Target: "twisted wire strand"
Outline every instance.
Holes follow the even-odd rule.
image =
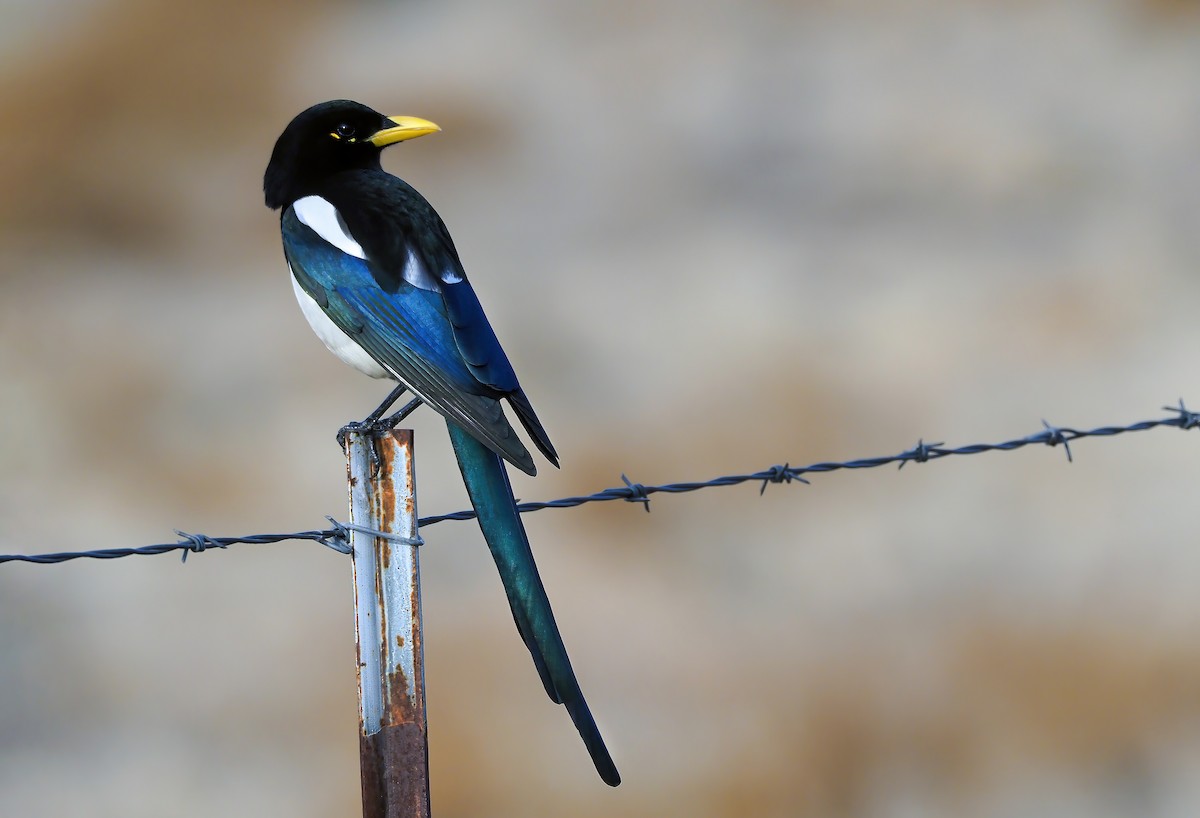
[[[760,482],[760,496],[771,484],[810,483],[804,476],[841,470],[875,468],[896,463],[900,469],[910,462],[923,463],[948,457],[1017,450],[1031,445],[1062,446],[1068,462],[1074,462],[1070,443],[1083,438],[1108,437],[1166,427],[1188,430],[1200,427],[1200,413],[1189,410],[1181,399],[1177,406],[1163,406],[1170,416],[1123,425],[1109,425],[1087,430],[1055,426],[1043,420],[1042,429],[1032,434],[998,443],[981,443],[947,448],[943,442],[929,443],[919,439],[914,447],[896,454],[841,461],[828,461],[793,467],[786,463],[750,473],[723,476],[701,481],[680,482],[649,486],[634,482],[622,474],[623,485],[591,494],[546,501],[518,503],[518,511],[527,513],[549,508],[573,508],[589,503],[619,500],[642,504],[648,513],[652,494],[674,494]],[[350,554],[349,535],[350,530],[416,545],[420,542],[329,518],[331,528],[283,534],[261,534],[233,537],[214,537],[177,531],[179,541],[136,547],[26,555],[0,555],[0,564],[15,562],[39,564],[56,564],[82,558],[107,559],[178,552],[185,563],[188,555],[236,544],[268,544],[291,540],[315,541],[343,554]],[[418,526],[423,527],[447,521],[469,520],[477,516],[472,509],[419,518]]]

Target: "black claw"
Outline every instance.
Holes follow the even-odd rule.
[[[340,429],[336,436],[337,441],[342,450],[346,451],[346,438],[348,433],[355,432],[368,434],[372,442],[369,452],[371,463],[371,477],[378,475],[383,462],[378,448],[379,440],[375,433],[380,430],[379,421],[371,423],[355,421],[347,424]]]
[[[380,474],[382,467],[382,456],[379,449],[379,438],[373,434],[370,439],[372,444],[368,451],[371,464],[371,477],[374,478]]]
[[[374,430],[374,427],[364,421],[354,421],[346,424],[340,428],[336,435],[336,439],[340,447],[345,451],[347,435],[353,432],[364,432],[368,433]]]

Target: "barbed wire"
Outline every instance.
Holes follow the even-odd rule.
[[[1163,410],[1172,413],[1167,417],[1121,425],[1109,425],[1086,430],[1055,426],[1043,420],[1041,430],[1026,436],[994,444],[974,444],[948,448],[941,442],[931,444],[919,439],[916,446],[897,454],[842,461],[821,462],[794,467],[786,463],[751,473],[723,476],[704,481],[682,482],[650,486],[633,482],[622,474],[623,486],[611,488],[592,494],[547,501],[518,503],[518,511],[527,513],[549,508],[571,508],[590,503],[620,500],[642,504],[649,513],[650,496],[659,493],[675,494],[759,482],[761,496],[770,484],[810,483],[803,475],[850,469],[875,468],[895,463],[900,468],[910,462],[923,463],[947,457],[1016,450],[1033,445],[1062,446],[1069,462],[1074,462],[1069,443],[1084,438],[1107,437],[1165,427],[1188,430],[1200,427],[1200,413],[1189,410],[1181,398],[1177,406],[1163,406]],[[237,544],[265,544],[293,540],[315,541],[344,554],[350,554],[349,534],[351,530],[387,538],[397,538],[392,534],[357,525],[340,522],[329,516],[330,528],[283,534],[263,534],[234,537],[214,537],[177,531],[179,541],[138,547],[27,555],[0,555],[0,564],[15,562],[55,564],[81,558],[112,559],[129,556],[182,552],[182,561],[190,554]],[[472,509],[420,518],[417,526],[424,527],[442,522],[474,519],[476,514]]]

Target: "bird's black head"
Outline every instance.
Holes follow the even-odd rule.
[[[264,193],[267,206],[273,209],[284,207],[301,197],[315,193],[324,179],[338,172],[362,168],[378,168],[381,150],[388,145],[441,130],[434,123],[412,117],[387,117],[362,104],[348,100],[335,100],[312,106],[294,118],[278,139],[264,177]]]

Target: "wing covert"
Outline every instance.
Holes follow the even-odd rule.
[[[318,233],[298,219],[289,207],[282,216],[283,249],[298,283],[317,302],[333,322],[385,369],[448,419],[461,426],[522,470],[533,475],[537,471],[531,456],[506,419],[495,393],[477,379],[461,352],[442,294],[402,282],[393,293],[385,292],[378,284],[368,261],[348,255],[324,240]]]

